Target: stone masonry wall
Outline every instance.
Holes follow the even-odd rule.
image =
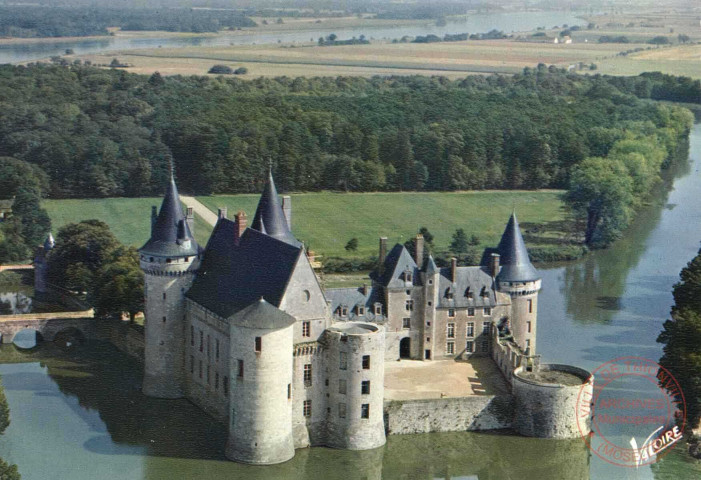
[[[509,395],[499,395],[497,396],[478,396],[451,398],[396,401],[387,402],[384,409],[387,434],[407,434],[436,432],[477,431],[510,428],[512,424],[513,410],[513,398]]]

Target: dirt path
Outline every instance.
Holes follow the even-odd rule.
[[[210,210],[203,204],[193,197],[183,195],[179,195],[181,202],[188,206],[193,207],[194,212],[198,215],[205,221],[209,224],[213,226],[217,223],[218,218],[216,214]]]

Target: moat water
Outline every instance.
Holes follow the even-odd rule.
[[[10,404],[12,424],[0,439],[0,457],[17,464],[24,480],[62,479],[83,480],[234,478],[239,479],[413,479],[430,480],[439,478],[551,480],[570,479],[701,479],[701,465],[689,458],[680,444],[656,464],[635,469],[614,466],[590,454],[581,440],[561,441],[522,438],[506,434],[460,433],[390,436],[386,446],[372,451],[356,452],[316,448],[298,450],[294,459],[280,466],[252,467],[224,460],[225,428],[212,422],[186,400],[165,401],[146,398],[140,394],[140,367],[108,344],[93,343],[67,351],[48,344],[28,353],[5,346],[0,349],[0,371]],[[545,362],[568,363],[591,369],[624,354],[658,360],[662,352],[656,339],[672,305],[671,289],[682,267],[696,255],[701,237],[701,126],[697,124],[691,134],[690,163],[677,166],[669,175],[674,184],[639,214],[635,223],[612,248],[592,254],[578,262],[541,269],[543,284],[539,305],[538,348]],[[624,440],[629,433],[623,428],[618,433]]]

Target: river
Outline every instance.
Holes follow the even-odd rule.
[[[224,33],[216,36],[176,37],[171,36],[133,37],[118,36],[67,41],[63,40],[4,44],[0,44],[0,63],[15,63],[36,60],[64,54],[67,49],[72,49],[77,55],[105,52],[163,47],[164,48],[178,48],[193,46],[215,46],[308,42],[333,33],[337,34],[340,40],[364,35],[369,39],[398,39],[404,36],[412,36],[432,34],[439,35],[465,33],[485,33],[493,29],[501,30],[506,33],[533,30],[541,26],[548,28],[565,24],[572,26],[586,23],[571,12],[521,12],[517,14],[510,13],[478,14],[450,21],[444,26],[437,26],[429,22],[423,25],[373,26],[328,29],[323,26],[323,22],[312,28],[271,33],[263,30],[242,31],[228,34]]]
[[[107,344],[92,343],[67,353],[49,344],[32,353],[21,353],[8,346],[0,347],[0,371],[10,404],[12,425],[0,439],[0,456],[18,465],[24,480],[63,479],[84,480],[232,478],[263,479],[412,479],[457,478],[545,480],[574,479],[700,479],[701,467],[686,456],[684,446],[678,445],[657,464],[634,470],[612,465],[590,455],[582,440],[563,441],[541,440],[494,434],[461,433],[390,436],[385,447],[364,453],[317,448],[298,450],[293,460],[273,467],[254,467],[228,462],[223,455],[226,431],[210,421],[195,407],[185,400],[168,401],[145,398],[139,393],[140,366]],[[697,203],[701,195],[701,124],[696,124],[690,137],[690,162],[678,165],[668,174],[672,189],[664,189],[638,217],[623,239],[604,251],[599,251],[567,265],[541,269],[543,285],[539,303],[538,345],[544,361],[569,363],[591,369],[618,356],[629,355],[659,359],[662,347],[655,342],[672,303],[671,289],[682,267],[696,254],[701,238],[701,212]]]

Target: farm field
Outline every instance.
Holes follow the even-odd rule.
[[[412,238],[421,227],[427,227],[435,238],[434,242],[437,250],[447,250],[456,229],[463,228],[469,236],[474,234],[480,238],[482,246],[496,246],[514,206],[524,230],[550,222],[560,222],[564,217],[560,198],[562,191],[549,190],[545,191],[499,191],[383,193],[324,193],[292,194],[292,223],[295,236],[306,243],[308,248],[324,256],[348,257],[352,256],[365,257],[377,254],[378,237],[387,236],[390,245]],[[198,200],[214,211],[219,207],[227,207],[230,219],[239,210],[245,211],[252,222],[259,195],[246,195],[198,197]],[[358,239],[358,250],[350,254],[344,248],[347,242],[354,237]],[[556,236],[556,231],[549,233]]]
[[[150,225],[151,205],[160,205],[163,198],[109,198],[107,199],[84,199],[44,200],[41,205],[47,210],[52,222],[52,230],[55,235],[59,228],[66,224],[91,219],[98,219],[108,224],[111,230],[122,243],[140,248],[149,237]],[[208,238],[213,228],[195,214],[195,236],[198,241],[204,244]]]
[[[375,43],[368,45],[358,45],[323,47],[311,44],[293,47],[276,45],[168,48],[120,52],[107,55],[89,55],[76,57],[97,64],[109,64],[115,57],[132,66],[125,70],[137,73],[148,74],[158,71],[162,74],[205,74],[213,64],[223,64],[236,68],[243,66],[249,70],[243,78],[286,75],[295,76],[416,74],[458,76],[474,73],[518,73],[525,67],[532,67],[541,62],[565,67],[578,62],[591,63],[637,45],[583,43],[566,45],[562,44],[523,42],[508,40],[473,40],[464,42],[445,42],[426,44],[400,43]]]

